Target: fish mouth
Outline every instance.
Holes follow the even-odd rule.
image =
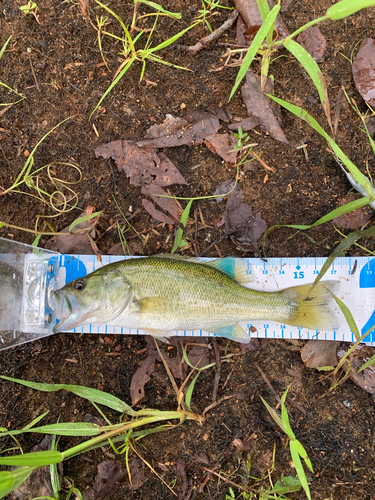
[[[70,296],[70,297],[63,293],[59,291],[53,291],[52,293],[56,306],[56,315],[59,320],[57,324],[53,327],[53,333],[58,333],[70,330],[81,324],[82,324],[82,320],[79,316],[78,311],[78,305],[74,297]]]

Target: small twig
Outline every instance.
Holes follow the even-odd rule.
[[[237,365],[239,360],[237,360],[234,364],[233,368],[232,369],[227,377],[227,378],[224,383],[222,388],[224,389],[229,381]]]
[[[221,362],[219,349],[218,347],[216,338],[212,338],[212,343],[215,355],[216,367],[215,377],[214,382],[214,386],[212,396],[212,400],[213,404],[216,401],[218,390],[221,372]]]
[[[199,257],[201,257],[205,255],[210,249],[229,236],[234,233],[246,224],[246,223],[242,224],[241,224],[233,228],[225,233],[220,237],[213,242],[201,252],[200,251]]]
[[[218,477],[227,483],[230,484],[235,487],[242,491],[249,492],[254,487],[247,488],[236,483],[230,480],[214,471],[205,467],[204,469],[212,474],[216,475]]]
[[[204,48],[211,42],[215,40],[221,36],[226,30],[232,26],[239,16],[239,13],[235,8],[225,23],[206,37],[202,38],[196,45],[192,46],[179,45],[178,48],[194,55],[198,52]]]
[[[205,416],[206,413],[220,404],[225,401],[234,397],[234,395],[229,395],[231,396],[225,396],[223,397],[218,401],[211,404],[203,410],[202,416]]]
[[[257,369],[266,383],[270,390],[277,400],[280,405],[281,405],[281,400],[274,388],[265,374],[258,364],[259,363],[253,362],[254,365]],[[292,399],[288,398],[288,401],[306,416],[307,412],[299,405],[292,400]]]
[[[35,72],[33,66],[30,53],[31,53],[31,48],[29,48],[28,47],[27,52],[29,59],[31,70],[36,86],[39,93],[41,92],[41,90],[37,80]]]
[[[252,154],[254,158],[258,160],[265,169],[271,171],[273,173],[277,172],[275,171],[277,170],[273,167],[268,166],[260,157],[260,156],[255,153],[251,150],[250,149],[250,154]]]

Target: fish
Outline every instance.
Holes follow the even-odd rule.
[[[129,259],[106,265],[85,276],[72,281],[53,293],[60,320],[53,329],[54,334],[88,324],[104,324],[110,326],[141,330],[166,341],[177,330],[201,330],[242,343],[248,343],[251,336],[239,325],[240,321],[272,320],[284,324],[316,330],[333,330],[338,327],[335,315],[330,306],[332,295],[338,285],[338,281],[324,281],[296,286],[273,292],[256,291],[243,285],[253,280],[253,274],[245,259],[228,257],[204,262],[176,255],[162,254],[152,257]]]

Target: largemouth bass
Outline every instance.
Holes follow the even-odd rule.
[[[200,329],[243,343],[248,342],[251,338],[237,322],[244,320],[272,320],[285,324],[317,330],[333,330],[337,325],[334,315],[329,306],[332,296],[330,290],[335,289],[337,282],[328,281],[292,287],[276,292],[258,292],[242,286],[252,280],[247,271],[247,265],[243,260],[234,258],[217,259],[206,263],[199,263],[194,259],[166,255],[158,256],[125,260],[107,265],[86,276],[70,282],[54,293],[60,314],[60,320],[53,329],[55,333],[65,331],[85,324],[96,323],[141,330],[160,338],[167,338],[176,330],[195,330]]]

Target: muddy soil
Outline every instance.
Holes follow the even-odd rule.
[[[77,175],[59,162],[75,163],[82,170],[82,180],[73,186],[78,196],[78,208],[52,219],[40,219],[39,230],[47,220],[56,232],[72,223],[89,204],[103,213],[97,226],[97,245],[104,255],[120,240],[114,223],[122,217],[112,195],[124,214],[134,215],[128,241],[132,254],[145,255],[171,251],[176,227],[156,223],[143,208],[140,187],[132,186],[112,160],[94,156],[95,147],[117,139],[140,140],[151,125],[162,123],[168,113],[178,117],[188,110],[206,110],[211,105],[226,106],[234,117],[245,118],[246,112],[239,90],[230,103],[226,103],[239,68],[224,66],[226,44],[237,44],[234,26],[219,39],[193,57],[174,45],[161,52],[164,59],[192,70],[188,71],[150,62],[140,83],[142,64],[135,63],[89,121],[90,114],[109,85],[121,60],[121,45],[104,36],[102,49],[111,71],[103,64],[95,29],[83,16],[77,2],[38,1],[40,24],[19,10],[23,0],[2,0],[0,8],[1,47],[9,36],[13,36],[1,60],[1,81],[27,97],[0,116],[0,185],[7,189],[17,177],[27,157],[41,138],[62,120],[71,117],[42,141],[35,153],[35,168],[54,162],[53,174],[71,182]],[[143,486],[131,489],[127,475],[112,498],[117,499],[224,499],[231,484],[213,474],[206,480],[210,468],[241,487],[256,484],[248,476],[263,477],[271,467],[274,448],[276,452],[272,481],[295,474],[286,439],[269,416],[260,399],[261,395],[274,407],[278,403],[256,367],[260,365],[279,396],[291,382],[291,396],[296,405],[288,405],[292,427],[313,462],[311,489],[313,499],[375,499],[374,398],[348,380],[334,392],[329,392],[330,377],[305,368],[300,357],[301,342],[262,340],[256,353],[243,353],[235,343],[219,338],[219,353],[235,355],[222,365],[217,399],[223,401],[207,413],[205,423],[187,422],[177,429],[145,438],[137,451],[160,476],[145,466]],[[254,161],[254,168],[240,175],[239,182],[246,202],[258,212],[268,225],[310,224],[332,210],[351,188],[320,135],[290,114],[282,112],[283,130],[293,148],[256,129],[248,133],[265,163],[276,170],[273,174]],[[80,384],[108,391],[128,402],[131,377],[146,355],[144,338],[60,334],[0,353],[1,374],[42,382]],[[319,64],[327,82],[332,110],[342,84],[364,113],[366,106],[354,87],[349,59],[359,40],[375,36],[375,8],[341,21],[324,23],[319,27],[327,39],[327,51]],[[88,402],[66,392],[46,394],[2,381],[0,393],[0,427],[21,428],[46,409],[51,410],[44,422],[82,421],[87,413],[96,412]],[[189,184],[170,188],[175,196],[203,196],[212,194],[219,185],[235,176],[235,169],[201,144],[164,149]],[[306,109],[328,130],[315,87],[296,60],[282,50],[271,66],[277,95]],[[25,193],[36,194],[29,186],[21,186],[23,193],[13,192],[1,198],[1,220],[11,225],[0,228],[0,236],[32,244],[37,215],[52,215],[51,208]],[[289,239],[291,229],[279,228],[269,234],[267,256],[327,256],[342,238],[330,222]],[[375,160],[365,134],[359,128],[359,120],[347,102],[343,100],[336,141],[362,172],[375,176]],[[113,459],[125,470],[125,457],[105,447],[65,462],[64,473],[83,491],[93,484],[100,461]],[[152,35],[154,46],[191,24],[202,5],[196,0],[163,0],[164,8],[182,13],[181,23],[161,16]],[[177,404],[164,367],[156,362],[156,371],[146,387],[146,407],[173,410]],[[215,227],[225,208],[214,201],[203,200],[199,203],[204,222],[196,231],[200,251],[225,234],[225,227]],[[324,15],[332,0],[295,0],[282,17],[290,33],[311,19]],[[200,413],[210,404],[215,376],[214,368],[200,377],[193,396],[193,410]],[[212,257],[231,255],[259,256],[259,252],[243,254],[225,237],[205,255]],[[134,5],[112,0],[107,4],[130,25]],[[191,46],[208,33],[202,24],[185,34],[181,43]],[[39,435],[28,434],[19,438],[25,452],[41,441]],[[222,24],[230,13],[220,9],[209,19],[214,29]],[[92,3],[90,16],[94,25],[96,14],[111,17]],[[1,102],[13,102],[16,96],[1,88]],[[72,438],[60,439],[62,450],[78,442]],[[120,36],[121,30],[114,19],[106,28]],[[2,440],[0,451],[15,445],[11,438]],[[147,17],[138,22],[141,28],[150,28],[153,22]],[[362,245],[374,251],[374,240],[363,240]],[[232,442],[237,439],[247,444],[242,452]],[[307,144],[308,159],[296,146]],[[43,235],[38,246],[45,247],[50,238]],[[350,255],[363,255],[362,250],[353,247]],[[232,485],[236,498],[242,498],[241,490]],[[289,494],[291,498],[304,498],[303,492]],[[115,423],[119,416],[108,412],[108,418]],[[231,0],[222,0],[222,4],[232,7]],[[148,236],[141,241],[136,232]],[[227,131],[224,121],[220,132]],[[147,6],[141,12],[152,12]]]

